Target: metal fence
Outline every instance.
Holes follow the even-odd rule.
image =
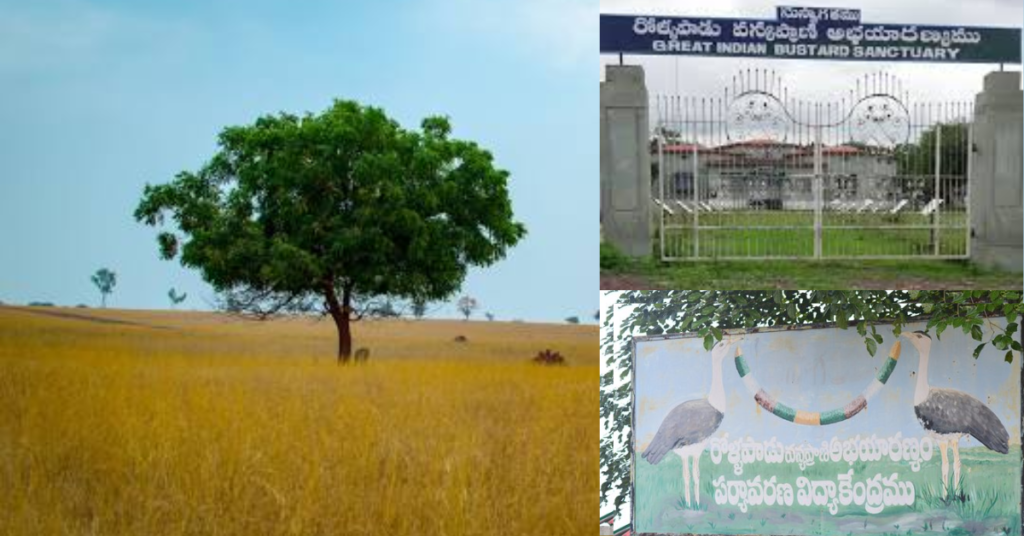
[[[655,97],[651,107],[656,125],[652,142],[652,200],[658,220],[660,251],[663,260],[791,258],[965,258],[969,256],[969,189],[972,106],[966,102],[913,103],[897,79],[882,73],[866,76],[837,102],[808,102],[791,97],[778,76],[766,70],[740,72],[719,97]]]

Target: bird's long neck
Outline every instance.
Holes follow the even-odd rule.
[[[929,393],[930,387],[928,383],[928,375],[929,349],[919,349],[919,365],[916,386],[914,396],[914,406],[918,405],[923,402]]]
[[[712,380],[708,398],[710,404],[721,413],[725,413],[725,395],[722,377],[722,361],[718,360],[713,363],[712,372]]]

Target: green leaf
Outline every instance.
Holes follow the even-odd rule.
[[[712,326],[711,328],[711,332],[715,338],[716,339],[720,341],[723,337],[722,338],[722,333],[720,329],[716,327]]]
[[[980,342],[983,338],[983,333],[979,325],[975,325],[971,327],[971,337]]]
[[[709,333],[703,338],[704,346],[705,350],[710,351],[714,348],[715,340],[713,334]]]
[[[866,322],[864,321],[860,321],[862,322],[859,322],[857,327],[857,331],[860,336],[866,336]]]
[[[1011,349],[1020,352],[1022,349],[1020,342],[1014,339],[1011,343]]]
[[[775,303],[780,305],[782,304],[784,300],[783,293],[781,290],[776,290],[773,294],[773,299]]]
[[[1012,363],[1013,361],[1013,352],[1011,351],[1007,351],[1004,357],[1004,361],[1008,363]]]
[[[787,311],[790,318],[795,321],[798,317],[797,308],[795,303],[791,302],[788,306]]]
[[[883,342],[883,338],[879,333],[878,335],[877,333],[873,335],[875,341],[880,344]]]
[[[867,348],[868,353],[873,357],[875,354],[877,349],[877,345],[874,339],[866,337],[864,340]]]
[[[983,343],[979,345],[978,345],[974,351],[972,356],[976,359],[978,359],[980,355],[980,354],[986,345],[987,344]]]

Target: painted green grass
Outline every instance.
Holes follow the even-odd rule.
[[[810,479],[834,479],[852,466],[845,462],[819,462],[801,472],[795,464],[769,464],[762,462],[746,464],[742,476],[734,476],[730,464],[713,465],[707,453],[701,459],[701,494],[699,506],[685,504],[681,460],[671,453],[656,467],[637,457],[635,525],[638,532],[717,534],[794,534],[798,535],[895,534],[906,536],[917,534],[940,534],[954,536],[1020,534],[1020,504],[1021,458],[1019,446],[1013,446],[1006,456],[980,448],[960,449],[963,468],[960,496],[943,499],[941,491],[941,459],[938,452],[914,474],[907,464],[888,461],[854,463],[855,481],[879,474],[899,473],[899,480],[913,482],[916,490],[915,504],[908,506],[888,506],[880,514],[868,515],[862,506],[841,506],[835,517],[819,507],[798,505],[795,500],[792,506],[750,506],[745,514],[737,506],[715,504],[712,480],[723,474],[727,480],[776,476],[779,482],[793,483],[800,474]]]

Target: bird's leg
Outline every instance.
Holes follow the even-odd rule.
[[[687,457],[681,457],[682,461],[683,469],[683,474],[685,489],[684,493],[687,506],[689,506],[691,502],[690,489],[690,482],[689,461]]]
[[[953,465],[953,478],[952,489],[954,498],[960,486],[960,473],[961,465],[959,453],[959,440],[956,439],[951,442],[954,460]]]
[[[700,483],[700,473],[699,469],[700,453],[693,457],[693,470],[694,492],[695,504],[699,506]]]
[[[939,449],[941,453],[942,461],[942,493],[944,500],[947,496],[948,474],[949,469],[947,449],[949,441],[939,441]]]

